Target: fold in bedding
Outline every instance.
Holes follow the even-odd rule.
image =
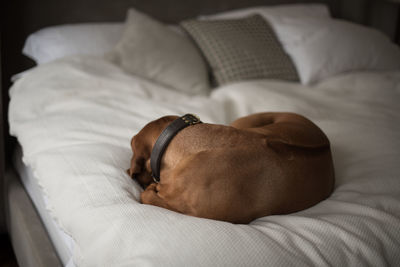
[[[76,266],[281,266],[325,266],[400,265],[400,137],[400,107],[398,103],[400,95],[400,72],[352,73],[329,79],[314,87],[307,87],[292,83],[267,80],[259,80],[234,83],[215,89],[210,96],[191,97],[124,73],[116,66],[94,57],[71,57],[40,66],[30,71],[15,83],[10,92],[11,98],[9,114],[10,130],[22,145],[24,163],[30,167],[48,201],[48,205],[54,219],[75,241],[73,257]],[[182,115],[189,112],[199,115],[204,122],[229,123],[238,117],[265,111],[286,111],[299,113],[313,120],[328,136],[331,142],[336,174],[335,190],[328,199],[309,209],[289,215],[263,217],[247,225],[239,225],[187,216],[157,207],[139,204],[140,186],[125,173],[131,157],[130,140],[147,122],[167,114]]]
[[[18,146],[14,151],[13,160],[13,164],[16,169],[18,173],[22,183],[34,205],[36,208],[54,246],[60,259],[64,266],[73,267],[72,255],[73,239],[62,231],[49,213],[47,209],[47,200],[37,183],[37,180],[33,176],[32,170],[22,162],[22,154],[21,147]]]

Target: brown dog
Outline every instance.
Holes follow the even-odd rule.
[[[135,179],[146,189],[141,195],[141,203],[154,205],[189,215],[237,223],[247,223],[257,218],[268,215],[293,213],[312,206],[325,199],[331,194],[334,184],[334,173],[329,141],[325,134],[313,123],[300,115],[289,113],[260,113],[238,119],[228,126],[203,123],[190,126],[183,129],[173,138],[162,157],[159,183],[154,183],[151,173],[150,158],[153,146],[163,129],[178,117],[174,116],[166,116],[147,124],[131,141],[133,156],[128,174]]]

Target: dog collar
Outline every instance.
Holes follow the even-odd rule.
[[[152,173],[153,180],[157,183],[160,181],[160,166],[162,157],[168,145],[175,135],[181,130],[191,125],[196,125],[194,124],[202,123],[198,117],[194,115],[190,114],[186,114],[170,123],[162,132],[156,141],[153,147],[151,154],[150,162]]]

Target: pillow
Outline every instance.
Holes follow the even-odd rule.
[[[206,94],[209,90],[209,84],[206,64],[196,46],[192,43],[188,37],[169,28],[165,25],[134,9],[129,9],[128,15],[124,31],[122,38],[111,53],[107,54],[107,58],[119,65],[128,72],[154,81],[182,92],[190,94]]]
[[[278,36],[286,51],[291,57],[295,64],[301,80],[302,84],[311,84],[337,74],[351,71],[364,70],[379,70],[400,69],[400,51],[399,47],[395,45],[382,33],[374,29],[348,22],[336,19],[329,19],[285,17],[279,19],[274,21],[273,26]]]
[[[298,77],[295,69],[289,57],[284,51],[268,23],[259,15],[254,15],[246,18],[233,20],[222,20],[206,21],[192,20],[181,22],[182,27],[191,35],[202,51],[209,64],[218,85],[220,85],[230,82],[251,79],[261,79],[261,78],[297,81]]]
[[[292,17],[307,17],[326,18],[330,18],[330,14],[328,6],[323,4],[286,4],[288,5],[267,6],[253,7],[241,9],[232,10],[210,15],[200,16],[199,19],[204,20],[229,19],[233,19],[246,17],[250,15],[259,14],[268,20],[272,19],[275,17],[287,16]]]
[[[23,47],[23,54],[34,60],[37,64],[41,64],[52,61],[59,58],[70,55],[83,54],[103,54],[113,49],[115,45],[121,37],[123,28],[123,23],[85,23],[83,24],[67,25],[55,26],[42,29],[29,35]]]

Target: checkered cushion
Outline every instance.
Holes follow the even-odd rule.
[[[274,79],[294,81],[298,81],[298,75],[293,63],[290,58],[285,52],[268,22],[259,15],[254,15],[246,18],[231,20],[214,20],[210,21],[190,20],[182,22],[181,25],[192,37],[204,55],[210,65],[215,79],[218,85],[220,85],[230,82],[251,79]]]

